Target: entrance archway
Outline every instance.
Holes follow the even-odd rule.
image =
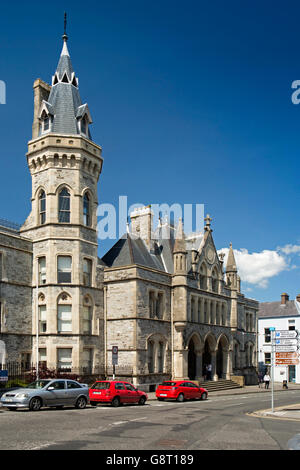
[[[223,349],[221,343],[222,342],[219,342],[216,359],[216,372],[219,379],[223,377]]]
[[[223,334],[219,337],[218,344],[216,355],[216,375],[217,375],[219,379],[224,378],[226,378],[229,372],[228,367],[229,369],[229,362],[228,364],[229,356],[229,342],[227,337]]]
[[[193,339],[191,339],[189,343],[188,350],[188,376],[190,380],[194,380],[196,377],[196,358],[195,345]]]
[[[212,363],[211,352],[208,340],[205,341],[205,342],[202,360],[203,368],[202,374],[204,377],[208,374],[207,373],[206,367],[210,364]],[[211,379],[211,377],[207,377],[207,379]]]

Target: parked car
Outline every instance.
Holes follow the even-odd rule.
[[[146,393],[137,389],[131,384],[127,382],[118,380],[114,381],[96,381],[91,387],[89,391],[90,405],[95,406],[99,403],[108,403],[115,407],[117,407],[123,404],[136,403],[140,405],[144,405],[148,398]]]
[[[190,399],[196,399],[207,400],[208,393],[206,389],[199,386],[192,382],[188,381],[165,381],[157,387],[156,391],[156,395],[157,399],[161,401],[167,399],[174,399],[179,402]]]
[[[89,399],[89,390],[87,384],[81,384],[77,381],[64,379],[44,379],[42,380],[38,380],[26,386],[26,388],[19,388],[15,390],[4,393],[0,400],[2,406],[11,410],[16,409],[28,408],[33,411],[37,411],[41,409],[41,407],[53,407],[62,408],[65,406],[75,406],[76,408],[83,409],[85,408]]]
[[[18,387],[2,388],[0,388],[0,399],[3,394],[13,390],[19,389],[20,387],[19,385]]]

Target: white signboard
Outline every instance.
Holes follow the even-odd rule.
[[[276,347],[278,345],[289,346],[293,346],[298,344],[298,340],[295,338],[289,339],[283,338],[285,339],[275,339],[275,343]]]
[[[295,330],[276,330],[275,333],[275,339],[284,338],[297,338],[298,334],[299,333]]]
[[[276,345],[275,348],[276,352],[297,352],[298,348],[297,345],[291,346]]]

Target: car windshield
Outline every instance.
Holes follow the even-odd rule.
[[[33,382],[26,386],[26,388],[37,389],[41,389],[43,388],[51,382],[48,380],[40,380]]]
[[[109,389],[110,387],[110,383],[108,382],[97,382],[92,385],[91,389],[103,389],[101,390]]]
[[[166,386],[175,386],[176,384],[176,382],[163,382],[163,384],[161,385]]]

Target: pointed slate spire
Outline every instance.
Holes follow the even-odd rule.
[[[49,116],[51,119],[51,124],[48,132],[60,134],[73,135],[83,135],[91,140],[89,125],[92,121],[90,113],[87,104],[82,104],[78,87],[78,80],[75,75],[67,45],[68,37],[66,33],[66,13],[65,15],[63,41],[63,45],[56,71],[52,79],[52,85],[48,101],[43,103],[49,112]]]
[[[226,271],[227,273],[232,272],[237,272],[237,268],[234,254],[232,246],[232,243],[230,243],[230,247],[228,255],[227,263],[226,267]]]

